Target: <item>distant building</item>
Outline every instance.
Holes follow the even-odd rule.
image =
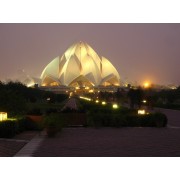
[[[83,42],[78,42],[69,47],[62,56],[59,56],[52,60],[44,69],[41,75],[40,80],[41,78],[40,88],[45,90],[52,91],[58,93],[71,91],[72,92],[92,92],[101,90],[106,91],[116,91],[120,84],[120,78],[119,74],[116,69],[109,60],[104,57],[100,57],[87,43]]]

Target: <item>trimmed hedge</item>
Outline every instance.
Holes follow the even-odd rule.
[[[88,115],[88,120],[87,122],[88,126],[101,127],[165,127],[167,124],[167,118],[164,114],[160,113],[148,114],[144,115],[126,114],[119,113],[115,114],[97,113],[92,113]]]
[[[11,138],[18,132],[18,128],[17,123],[16,121],[8,120],[6,121],[4,121],[0,122],[0,137],[3,138]]]
[[[26,130],[42,130],[43,128],[43,122],[36,122],[27,117],[22,119],[17,120],[18,128],[19,132],[22,132]]]
[[[64,126],[64,122],[61,114],[59,113],[52,113],[44,117],[44,125],[43,125],[45,128],[50,127],[56,127],[58,131],[61,131],[63,126]]]
[[[27,130],[34,130],[38,131],[43,129],[42,123],[39,123],[35,122],[28,118],[21,118],[23,119],[13,120],[8,120],[0,122],[0,138],[11,138],[15,136],[17,134]]]
[[[108,104],[104,106],[100,105],[101,104],[96,104],[93,102],[89,102],[81,100],[80,101],[80,106],[82,110],[86,110],[87,118],[87,126],[96,127],[165,127],[167,124],[168,120],[165,114],[159,112],[142,115],[137,115],[137,110],[133,109],[129,109],[125,107],[121,107],[117,109],[112,109],[112,104]]]

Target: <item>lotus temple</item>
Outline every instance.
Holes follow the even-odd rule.
[[[118,72],[116,69],[108,59],[104,57],[99,55],[93,50],[91,46],[84,42],[79,42],[74,44],[67,49],[64,54],[55,58],[46,66],[42,72],[40,77],[40,81],[38,82],[39,88],[49,91],[52,91],[56,93],[72,92],[79,93],[85,92],[104,91],[116,91],[120,84],[120,77]],[[34,79],[30,79],[31,85]]]

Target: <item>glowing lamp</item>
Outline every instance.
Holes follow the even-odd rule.
[[[94,101],[97,103],[99,103],[99,100]]]
[[[89,89],[89,93],[93,93],[95,91],[91,89],[90,91]]]
[[[118,105],[117,104],[113,104],[112,108],[113,106],[113,109],[117,109],[118,107]]]
[[[143,99],[143,103],[146,103],[148,101],[144,100]]]
[[[106,105],[106,102],[104,101],[103,100],[102,105]]]
[[[0,112],[0,121],[8,120],[7,119],[7,112]]]
[[[145,114],[145,110],[138,110],[138,114],[140,115],[144,115]]]
[[[88,101],[91,101],[91,99],[86,97],[80,96],[80,98]]]
[[[149,88],[150,87],[150,83],[148,82],[146,82],[142,85],[144,85],[144,88]]]

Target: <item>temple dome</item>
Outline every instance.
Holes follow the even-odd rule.
[[[83,42],[78,42],[69,47],[62,56],[58,56],[49,63],[44,69],[41,75],[41,85],[44,86],[62,86],[60,85],[71,87],[83,87],[87,86],[89,87],[106,86],[110,85],[119,86],[120,84],[120,78],[119,74],[116,69],[111,63],[108,59],[99,56],[87,43]]]

